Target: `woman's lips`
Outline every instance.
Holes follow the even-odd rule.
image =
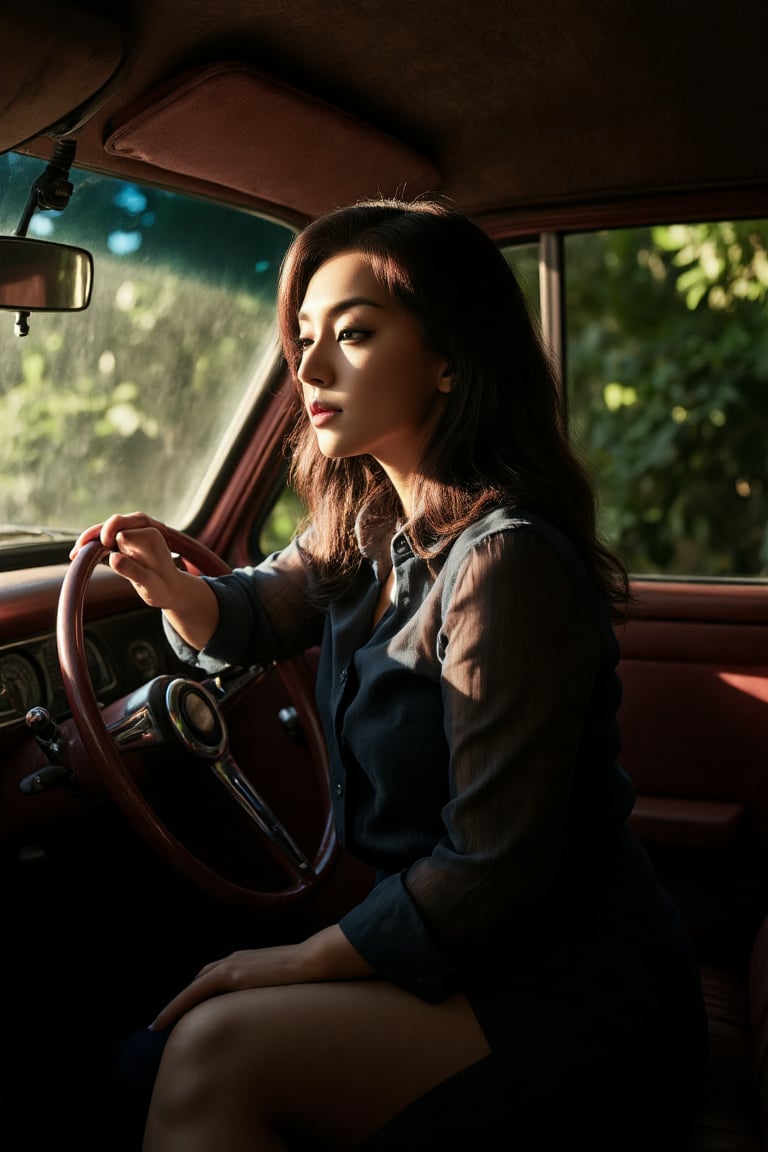
[[[314,401],[310,404],[309,410],[311,422],[316,427],[321,427],[330,421],[335,415],[339,414],[340,410],[322,402]]]

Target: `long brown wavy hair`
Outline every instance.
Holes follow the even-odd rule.
[[[622,562],[597,536],[595,492],[589,474],[569,443],[555,376],[514,273],[493,241],[462,213],[438,200],[375,199],[332,211],[307,225],[295,238],[282,265],[278,295],[278,315],[284,355],[297,383],[295,424],[289,442],[291,481],[307,509],[314,533],[313,556],[334,590],[358,569],[361,558],[353,527],[363,504],[393,524],[402,511],[395,491],[382,467],[369,455],[330,460],[321,453],[302,400],[297,374],[300,358],[297,317],[311,277],[326,260],[343,251],[360,252],[389,296],[417,320],[431,348],[451,365],[452,392],[424,454],[414,492],[415,515],[407,527],[415,552],[426,557],[448,546],[475,518],[493,506],[508,505],[539,513],[562,530],[576,547],[596,585],[604,592],[616,619],[624,615],[629,599],[628,577]]]

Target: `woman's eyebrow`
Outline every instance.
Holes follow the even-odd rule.
[[[327,315],[334,318],[350,308],[356,306],[362,305],[377,308],[383,308],[382,304],[369,298],[361,296],[357,296],[344,299],[338,302],[327,309]],[[309,319],[308,314],[304,311],[298,312],[298,320],[305,320]]]

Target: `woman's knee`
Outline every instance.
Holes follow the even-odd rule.
[[[219,1102],[235,1086],[237,1069],[234,1056],[238,1045],[234,1043],[237,1019],[227,1002],[227,997],[222,996],[199,1004],[184,1015],[173,1028],[164,1049],[155,1086],[155,1097],[161,1101],[165,1110],[180,1110],[188,1113],[190,1108],[203,1109],[212,1099]]]

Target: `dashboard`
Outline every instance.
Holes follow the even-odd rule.
[[[55,565],[11,573],[0,573],[0,738],[4,739],[25,728],[25,716],[30,708],[42,706],[58,721],[70,715],[59,666],[56,636],[56,611],[66,566]],[[85,610],[84,636],[91,679],[99,702],[105,705],[134,690],[153,677],[182,668],[164,636],[160,611],[146,607],[127,583],[103,566],[94,573],[88,586]]]
[[[138,610],[112,620],[104,620],[85,628],[85,644],[91,681],[99,701],[105,704],[166,670],[170,659],[157,612]],[[34,706],[44,706],[57,720],[67,715],[69,711],[60,673],[55,632],[51,631],[0,646],[0,731],[23,723],[27,711]]]

